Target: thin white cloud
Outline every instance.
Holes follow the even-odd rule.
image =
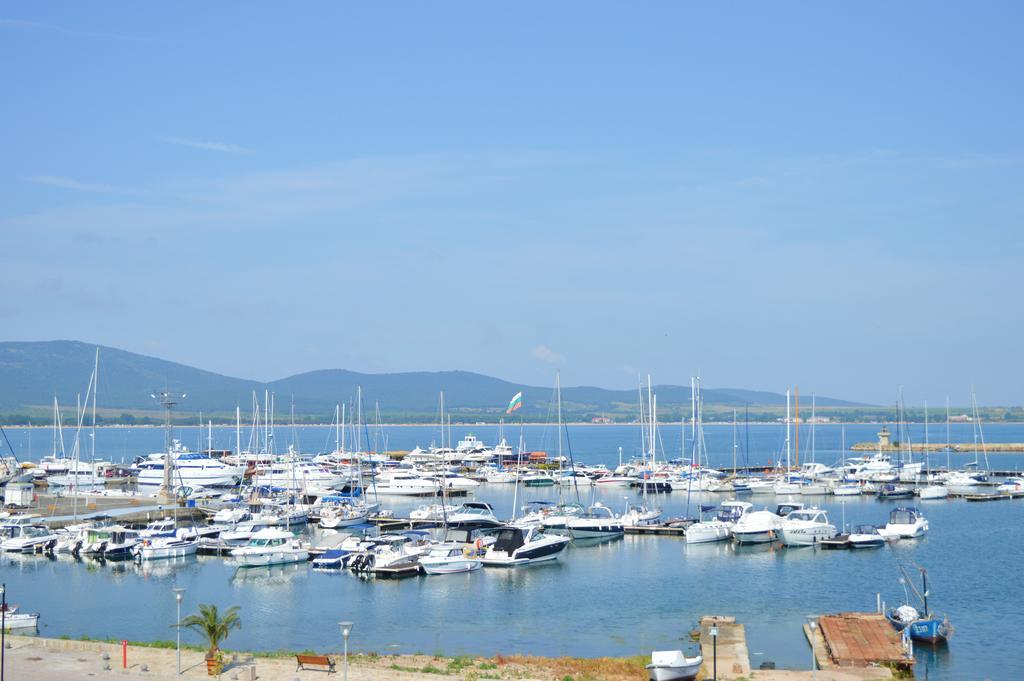
[[[250,150],[235,144],[207,141],[199,141],[178,137],[163,137],[159,139],[165,143],[189,147],[197,149],[227,153],[249,153]]]
[[[532,357],[549,364],[565,364],[565,358],[563,354],[558,353],[544,345],[538,345],[533,348],[530,353]]]
[[[52,24],[25,20],[0,18],[0,26],[23,29],[44,31],[76,37],[142,42],[172,42],[164,38],[99,32],[80,30]]]
[[[36,175],[25,178],[29,181],[38,184],[77,191],[93,193],[112,194],[124,194],[128,192],[109,185],[82,182],[73,178],[53,175]]]

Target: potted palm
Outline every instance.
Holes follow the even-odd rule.
[[[241,621],[238,615],[239,607],[235,606],[220,614],[216,605],[208,604],[199,604],[199,613],[188,616],[178,623],[178,627],[191,629],[205,638],[209,648],[206,657],[208,674],[212,676],[218,675],[222,670],[224,660],[218,645],[226,640],[230,632],[241,627]]]

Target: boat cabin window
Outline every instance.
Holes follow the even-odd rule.
[[[906,509],[898,509],[891,512],[889,522],[893,524],[913,524],[916,520],[916,515],[912,510]]]

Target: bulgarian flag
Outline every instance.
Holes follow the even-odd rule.
[[[506,411],[506,414],[510,414],[515,411],[522,407],[522,393],[521,391],[514,395],[509,404]]]

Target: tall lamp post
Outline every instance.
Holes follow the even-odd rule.
[[[177,613],[176,628],[177,632],[176,649],[176,672],[179,677],[181,674],[181,648],[180,635],[181,629],[180,625],[181,619],[181,604],[183,599],[183,595],[186,589],[182,587],[174,587],[173,591],[175,598],[177,609]]]
[[[717,646],[718,626],[711,626],[709,629],[709,635],[711,636],[713,644],[713,671],[712,680],[717,681]]]
[[[344,681],[348,681],[348,642],[351,631],[354,625],[354,623],[350,621],[343,621],[338,623],[344,640]]]
[[[5,642],[7,601],[6,600],[6,584],[0,584],[0,681],[4,680],[6,640]]]

